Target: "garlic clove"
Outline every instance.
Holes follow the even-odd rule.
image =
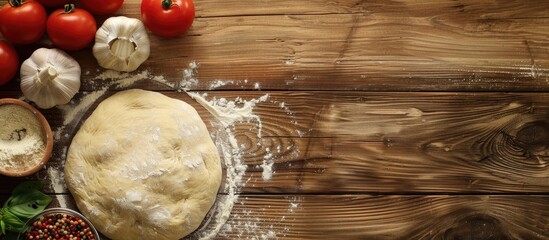
[[[108,18],[97,31],[95,42],[93,49],[93,53],[98,62],[101,67],[118,71],[123,71],[130,72],[136,70],[143,62],[147,60],[150,54],[150,42],[145,28],[142,22],[138,19],[120,16]]]
[[[33,53],[30,58],[24,61],[21,67],[20,73],[21,77],[21,89],[25,97],[36,104],[40,108],[47,109],[58,105],[67,104],[79,90],[80,86],[80,80],[81,70],[78,62],[61,50],[57,49],[52,49],[40,48]]]

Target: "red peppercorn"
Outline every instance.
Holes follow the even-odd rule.
[[[41,239],[72,239],[81,240],[96,239],[88,224],[78,217],[64,214],[51,214],[41,217],[31,224],[31,229],[24,235],[26,239],[38,240]]]

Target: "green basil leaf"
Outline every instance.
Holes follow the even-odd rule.
[[[33,190],[16,196],[12,199],[8,201],[6,208],[7,212],[9,212],[15,215],[20,218],[26,219],[30,218],[39,213],[43,211],[49,204],[52,200],[52,198],[48,196],[37,190]]]
[[[42,181],[30,181],[28,182],[24,182],[20,184],[14,189],[11,197],[4,203],[3,208],[0,208],[0,229],[3,235],[10,232],[21,232],[25,230],[25,221],[43,211],[53,199],[39,191],[43,186]],[[17,236],[17,234],[12,234],[12,236]]]
[[[3,207],[5,208],[9,205],[17,205],[19,204],[18,200],[18,196],[30,192],[34,192],[38,191],[43,187],[43,183],[40,181],[29,181],[21,183],[17,186],[16,186],[12,192],[12,196],[4,203]]]
[[[19,232],[23,230],[25,225],[25,222],[24,222],[15,215],[4,209],[3,210],[3,222],[4,220],[6,226],[6,230],[11,231],[15,231]]]
[[[1,233],[5,235],[6,233],[6,226],[3,220],[0,220],[0,225]]]

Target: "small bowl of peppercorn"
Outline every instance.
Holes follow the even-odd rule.
[[[29,239],[33,240],[40,239],[49,239],[92,240],[99,240],[100,237],[97,231],[90,221],[81,214],[73,210],[64,208],[50,208],[35,216],[26,223],[25,231],[19,234],[18,240],[25,240]]]

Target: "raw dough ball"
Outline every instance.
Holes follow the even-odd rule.
[[[69,149],[65,170],[66,181],[80,211],[106,236],[113,239],[156,239],[179,239],[196,230],[213,204],[221,181],[221,169],[218,151],[210,137],[205,125],[194,108],[186,103],[154,92],[139,90],[128,90],[114,95],[103,101],[85,122],[74,138]]]

